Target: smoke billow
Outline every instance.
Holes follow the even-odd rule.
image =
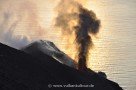
[[[33,41],[34,41],[43,37],[44,35],[45,37],[45,31],[41,26],[39,23],[39,15],[37,9],[38,9],[37,6],[33,0],[25,0],[21,1],[15,0],[6,0],[4,1],[0,1],[0,33],[0,42],[1,42],[17,49],[21,48],[22,47],[27,45]]]
[[[14,36],[14,31],[17,26],[17,25],[20,20],[18,20],[14,21],[8,28],[9,21],[11,17],[12,16],[10,12],[5,12],[3,15],[4,18],[3,21],[0,26],[1,33],[0,34],[0,41],[6,44],[15,48],[20,48],[28,44],[29,42],[28,38],[27,37],[19,36]]]
[[[58,15],[56,18],[56,21],[55,26],[60,27],[62,30],[63,34],[68,35],[69,35],[74,32],[75,34],[76,39],[75,39],[78,52],[78,69],[81,70],[85,70],[87,67],[86,62],[88,59],[89,50],[93,45],[93,43],[91,35],[96,35],[99,31],[100,24],[100,20],[98,19],[97,18],[94,12],[85,8],[80,4],[76,1],[72,0],[61,0],[57,7]]]

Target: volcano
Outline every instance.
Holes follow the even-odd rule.
[[[95,72],[89,69],[83,72],[79,71],[68,64],[65,62],[70,62],[74,63],[68,56],[58,49],[54,44],[48,41],[39,41],[31,44],[25,47],[21,50],[18,50],[10,47],[6,45],[0,43],[0,90],[49,90],[53,88],[54,89],[61,89],[65,90],[69,89],[80,90],[122,90],[122,88],[116,83],[101,76]],[[68,86],[73,85],[90,85],[91,83],[92,87],[69,87]],[[62,86],[66,86],[68,87],[62,87]],[[63,57],[65,57],[63,60],[62,56]],[[66,59],[65,58],[67,58],[68,57],[68,59]]]
[[[23,47],[21,50],[35,57],[42,59],[46,59],[45,55],[49,55],[50,56],[59,62],[66,65],[70,67],[76,68],[77,66],[76,62],[72,59],[66,54],[60,50],[58,48],[53,42],[45,40],[38,40],[40,41],[36,41],[32,43],[27,46]]]

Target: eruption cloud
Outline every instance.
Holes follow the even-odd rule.
[[[100,20],[98,19],[97,18],[95,13],[91,10],[89,10],[83,7],[79,2],[72,0],[61,0],[57,7],[58,16],[56,18],[55,26],[59,27],[66,36],[72,34],[74,31],[75,35],[75,38],[77,50],[78,56],[78,69],[82,71],[86,70],[87,66],[86,63],[88,59],[88,56],[90,48],[93,46],[92,35],[96,35],[99,31],[100,25]]]
[[[17,20],[12,23],[9,27],[8,29],[7,26],[9,22],[10,17],[12,16],[11,13],[7,12],[5,12],[4,15],[4,19],[1,25],[0,26],[1,33],[0,34],[0,41],[6,44],[15,48],[20,48],[28,44],[29,42],[28,38],[27,37],[19,36],[14,36],[14,31],[17,26],[17,24],[18,24],[20,20]]]
[[[1,42],[14,48],[19,49],[27,45],[33,41],[40,39],[44,36],[45,36],[45,29],[42,27],[41,26],[38,20],[39,20],[39,18],[37,9],[37,4],[32,0],[25,0],[21,1],[15,0],[8,0],[3,1],[0,1],[0,10],[1,8],[0,15],[0,42]],[[19,33],[17,32],[23,32],[21,33],[17,34]],[[35,37],[36,36],[38,37]]]

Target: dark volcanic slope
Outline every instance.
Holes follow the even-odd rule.
[[[75,63],[73,59],[72,59],[67,55],[58,49],[54,43],[46,40],[38,40],[40,41],[36,41],[22,48],[21,51],[23,51],[33,56],[38,58],[43,59],[45,58],[46,60],[47,55],[51,56],[51,57],[60,62],[70,67],[76,68],[77,65],[76,62]]]
[[[46,57],[46,61],[44,58],[44,60],[35,58],[25,53],[18,50],[14,49],[2,44],[0,44],[0,90],[48,90],[51,88],[48,88],[48,84],[88,84],[92,84],[95,86],[92,88],[72,88],[75,90],[121,90],[121,88],[115,83],[103,78],[99,76],[95,73],[91,74],[88,72],[86,72],[82,73],[74,69],[67,66],[63,65],[52,58],[48,56],[44,56]],[[62,88],[65,89],[70,89],[68,88]],[[57,89],[59,88],[55,88],[53,89]]]

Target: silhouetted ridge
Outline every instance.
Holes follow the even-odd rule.
[[[59,50],[53,42],[45,40],[38,40],[40,41],[36,41],[32,43],[27,46],[23,47],[21,50],[29,54],[30,54],[35,57],[43,59],[46,58],[44,56],[45,54],[50,56],[59,62],[66,65],[71,67],[76,68],[76,62],[71,58],[63,52]]]
[[[48,84],[60,84],[64,85],[71,84],[92,84],[95,86],[91,88],[90,87],[84,88],[74,88],[72,89],[74,90],[123,90],[118,86],[119,85],[115,83],[106,79],[106,78],[101,77],[96,73],[88,69],[87,71],[81,72],[73,68],[72,68],[60,63],[54,59],[50,56],[45,54],[44,59],[39,59],[28,54],[19,50],[17,50],[15,49],[2,44],[0,44],[0,90],[50,90],[50,87],[49,89]],[[63,88],[61,89],[65,90],[69,89],[68,90],[73,88]],[[53,88],[57,90],[61,88]]]

